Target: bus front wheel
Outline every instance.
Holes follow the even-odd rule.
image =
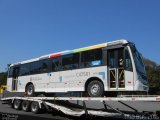
[[[103,95],[104,89],[103,85],[100,81],[96,80],[94,80],[90,82],[87,87],[87,92],[90,97],[101,97]]]

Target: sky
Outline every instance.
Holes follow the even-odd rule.
[[[78,48],[96,44],[103,43],[109,41],[121,39],[126,39],[136,44],[136,46],[143,56],[150,59],[154,61],[158,64],[160,64],[160,0],[0,0],[0,72],[6,71],[7,64],[14,63],[38,57],[47,54],[65,50]]]

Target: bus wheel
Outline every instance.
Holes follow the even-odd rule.
[[[103,95],[104,89],[103,85],[100,81],[96,80],[93,81],[92,81],[88,84],[87,88],[87,92],[90,97],[101,97]]]
[[[13,108],[17,110],[20,110],[21,108],[21,100],[15,99],[13,104]]]
[[[36,113],[36,114],[40,112],[40,110],[39,103],[34,101],[34,102],[31,103],[31,112]]]
[[[33,84],[29,84],[26,88],[26,95],[29,96],[33,97],[34,95],[34,88]]]
[[[28,112],[30,109],[30,102],[25,100],[22,102],[22,110],[26,112]]]

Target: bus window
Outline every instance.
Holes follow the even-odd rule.
[[[79,53],[75,53],[77,54],[72,54],[63,56],[62,59],[62,64],[63,70],[67,70],[80,68],[79,67]]]
[[[10,66],[9,71],[8,75],[9,73],[8,77],[10,78],[13,77],[13,67],[11,67]]]
[[[49,70],[49,60],[47,59],[40,61],[40,66],[41,64],[40,68],[40,72],[43,73],[47,73]]]
[[[116,68],[116,63],[115,52],[113,51],[111,51],[107,54],[109,54],[108,57],[109,61],[108,59],[108,63],[110,68]]]
[[[31,65],[30,73],[33,74],[39,74],[40,72],[41,66],[40,61],[35,61],[37,62],[32,62]]]
[[[61,64],[60,57],[55,57],[57,58],[53,58],[52,61],[52,71],[54,72],[62,70],[61,69]]]
[[[13,72],[13,78],[17,78],[19,75],[19,65],[18,67],[14,67]]]
[[[20,74],[19,72],[20,76],[26,75],[29,75],[30,73],[30,69],[29,64],[23,64],[21,65],[20,66]]]
[[[98,66],[102,65],[102,49],[95,49],[93,50],[85,51],[81,53],[81,66],[84,67],[91,67]]]
[[[123,67],[123,49],[119,49],[118,52],[118,67],[120,67],[118,68]]]
[[[132,64],[129,53],[128,49],[125,49],[125,70],[129,71],[133,71],[132,68]]]

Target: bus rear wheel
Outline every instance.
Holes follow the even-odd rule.
[[[28,86],[27,84],[26,91],[26,95],[31,97],[35,96],[34,88],[33,84],[29,84]]]
[[[104,89],[103,84],[101,82],[97,80],[94,80],[90,82],[87,87],[87,92],[89,97],[101,97],[103,95]]]

